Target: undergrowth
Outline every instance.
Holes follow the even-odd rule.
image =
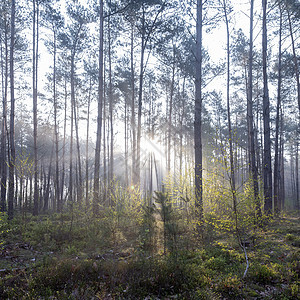
[[[146,206],[139,212],[140,216],[133,218],[128,210],[111,211],[105,210],[96,218],[79,210],[73,212],[73,216],[67,213],[41,216],[37,217],[29,216],[25,219],[17,218],[9,224],[4,216],[1,217],[0,291],[1,299],[188,299],[299,299],[300,281],[299,219],[289,216],[273,219],[268,226],[255,232],[255,238],[247,247],[250,267],[246,277],[242,278],[245,266],[244,257],[235,238],[206,223],[205,227],[207,236],[199,243],[188,228],[183,217],[172,215],[172,203],[166,204],[167,212],[160,202],[160,206]],[[164,219],[158,217],[164,211]],[[176,226],[171,225],[177,220]]]

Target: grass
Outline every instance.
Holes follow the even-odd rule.
[[[0,253],[0,291],[1,299],[300,299],[300,250],[299,245],[300,229],[299,218],[288,216],[275,219],[265,228],[256,232],[256,242],[247,249],[250,262],[250,267],[246,277],[242,278],[245,267],[244,255],[233,238],[215,235],[215,239],[200,245],[192,242],[190,237],[188,248],[181,244],[177,251],[163,255],[159,245],[155,251],[148,252],[140,246],[137,225],[107,227],[109,219],[89,220],[86,224],[84,219],[77,218],[71,229],[71,219],[68,215],[58,216],[46,216],[15,221],[2,227],[7,229],[1,233],[2,242]]]

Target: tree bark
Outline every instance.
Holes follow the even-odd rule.
[[[170,94],[169,108],[168,123],[168,137],[167,156],[167,173],[170,174],[171,158],[171,144],[172,122],[173,102],[174,89],[175,73],[175,45],[173,45],[173,52],[172,71],[171,83]]]
[[[113,116],[113,105],[112,74],[112,68],[111,47],[111,30],[110,17],[108,17],[108,54],[109,82],[108,92],[109,96],[109,112],[110,132],[110,166],[109,175],[110,173],[109,180],[109,185],[111,189],[112,187],[114,176],[114,137]],[[110,201],[111,203],[111,198]]]
[[[0,210],[2,212],[6,211],[6,205],[7,183],[7,149],[6,144],[7,138],[7,106],[8,84],[8,69],[9,63],[8,56],[9,52],[8,45],[8,23],[6,19],[6,14],[4,19],[5,25],[4,39],[5,49],[4,48],[5,54],[4,53],[5,59],[3,57],[3,50],[1,44],[1,59],[2,63],[1,67],[2,77],[2,99],[3,113],[2,117],[1,140],[1,175],[0,182],[1,188],[0,186],[1,191]],[[5,65],[3,69],[3,58]]]
[[[74,201],[73,196],[73,137],[74,117],[74,108],[75,88],[74,75],[75,53],[72,53],[71,56],[71,107],[71,114],[70,143],[70,147],[69,156],[70,154],[69,163],[69,175],[68,200],[70,205],[72,206]]]
[[[10,139],[9,144],[10,142],[9,165],[9,175],[8,206],[8,218],[11,219],[13,218],[14,192],[14,187],[15,155],[15,126],[14,122],[15,112],[15,107],[14,84],[14,57],[15,35],[15,0],[11,0],[11,26],[10,49],[10,90],[11,98],[10,121]]]
[[[60,195],[59,174],[59,149],[58,132],[57,111],[57,104],[56,83],[56,31],[54,27],[53,30],[53,46],[54,44],[53,53],[53,90],[54,112],[54,122],[55,144],[55,184],[54,182],[55,188],[55,194],[53,206],[53,210],[56,211],[60,211],[60,200],[61,202]]]
[[[297,93],[298,103],[299,115],[300,113],[300,81],[298,60],[296,52],[294,36],[293,37],[293,32],[291,18],[289,9],[286,7],[287,12],[288,16],[289,25],[290,35],[292,43],[293,57],[295,69],[296,78],[297,88]]]
[[[260,202],[259,200],[258,173],[256,162],[255,139],[254,125],[253,114],[253,18],[254,0],[251,0],[250,15],[250,40],[249,59],[248,82],[247,112],[248,134],[249,147],[250,169],[251,179],[253,182],[253,187],[254,199],[256,210],[256,216],[258,219],[261,215]]]
[[[142,106],[143,89],[144,67],[144,57],[146,44],[145,33],[145,14],[144,5],[143,7],[142,18],[141,47],[140,68],[139,79],[139,83],[138,104],[138,114],[137,135],[137,148],[136,167],[137,183],[140,184],[140,171],[141,151],[140,143],[141,141],[141,128]]]
[[[272,213],[272,178],[271,155],[271,150],[270,127],[270,114],[269,93],[268,88],[267,65],[267,0],[262,0],[263,12],[263,17],[262,40],[262,49],[263,71],[263,113],[264,135],[264,145],[263,168],[263,173],[264,195],[264,209],[266,214],[268,215]]]
[[[100,159],[101,141],[102,121],[103,99],[103,0],[100,0],[100,4],[99,27],[99,62],[98,85],[98,105],[97,128],[97,136],[96,140],[95,159],[94,181],[93,198],[93,211],[95,215],[99,212],[100,194]]]
[[[39,211],[39,207],[38,178],[38,168],[37,145],[37,75],[38,47],[38,33],[37,35],[38,29],[38,3],[34,0],[33,1],[33,55],[32,60],[33,74],[32,78],[33,82],[33,132],[34,144],[33,148],[34,154],[34,207],[33,214],[37,216]]]
[[[135,82],[134,61],[134,21],[132,21],[131,34],[131,44],[130,57],[131,69],[131,120],[132,140],[132,170],[131,181],[132,185],[137,183],[136,164],[136,131],[135,110]]]
[[[203,187],[202,152],[202,24],[202,0],[197,0],[197,13],[196,36],[196,67],[195,90],[195,110],[194,133],[195,155],[195,200],[197,224],[197,229],[199,234],[202,234],[203,228]]]
[[[280,156],[279,151],[279,123],[280,117],[281,95],[281,86],[282,78],[281,74],[282,62],[282,49],[281,51],[282,45],[282,16],[281,5],[279,1],[280,19],[279,39],[278,62],[278,74],[277,97],[276,115],[275,136],[275,146],[274,153],[275,151],[274,160],[274,208],[275,214],[279,214],[280,212],[281,205],[279,204],[281,203],[279,187],[280,171],[280,165],[279,160]]]
[[[91,93],[92,91],[92,76],[90,76],[90,82],[88,98],[87,109],[87,119],[86,142],[86,176],[85,181],[86,185],[85,189],[86,195],[85,194],[86,209],[88,209],[89,205],[89,140],[90,114]]]

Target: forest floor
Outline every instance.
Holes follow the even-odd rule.
[[[250,266],[244,279],[243,275],[246,265],[243,252],[233,238],[226,238],[219,234],[215,240],[191,249],[178,250],[172,254],[164,255],[160,253],[149,255],[140,250],[124,237],[114,237],[114,243],[97,245],[94,235],[88,236],[76,240],[76,231],[74,227],[72,234],[67,230],[63,231],[57,224],[57,220],[47,218],[33,219],[25,222],[20,219],[9,224],[4,222],[0,223],[0,290],[0,299],[196,299],[300,299],[300,217],[284,216],[273,220],[266,228],[257,232],[254,243],[250,241],[247,248]],[[67,228],[70,224],[65,220],[63,227]]]

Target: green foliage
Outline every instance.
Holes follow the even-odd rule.
[[[153,204],[148,198],[143,200],[137,188],[124,189],[116,181],[109,191],[107,201],[99,209],[99,215],[95,216],[90,207],[86,207],[82,204],[74,204],[70,212],[35,217],[28,215],[8,223],[4,214],[0,218],[1,238],[7,242],[20,239],[33,247],[26,251],[39,254],[30,257],[30,263],[21,260],[13,265],[14,269],[1,265],[0,270],[6,268],[0,279],[0,293],[4,298],[17,299],[27,298],[88,299],[94,298],[103,299],[153,299],[157,298],[198,299],[249,299],[253,298],[280,299],[295,299],[299,289],[300,252],[297,246],[299,226],[296,218],[273,219],[262,229],[255,224],[255,216],[251,211],[254,207],[251,188],[238,192],[238,218],[244,242],[251,242],[247,249],[251,264],[246,278],[242,279],[244,268],[244,255],[241,251],[235,237],[234,220],[230,190],[221,188],[220,181],[211,182],[210,193],[205,200],[205,238],[199,246],[194,239],[194,200],[191,190],[185,188],[185,180],[181,178],[181,182],[169,182],[164,192],[156,192]],[[15,258],[20,252],[20,247],[9,245],[8,250],[10,256]],[[166,251],[161,256],[163,245]],[[266,286],[272,286],[268,292]]]
[[[258,264],[254,264],[252,269],[251,269],[249,274],[249,278],[255,282],[262,284],[268,284],[272,283],[279,278],[279,274],[275,267],[271,265]]]
[[[140,244],[141,250],[148,254],[149,254],[153,255],[155,252],[157,248],[157,241],[156,232],[157,228],[155,214],[155,206],[153,205],[145,205],[142,207],[144,213],[141,224],[140,229],[140,234],[139,236],[140,240]]]
[[[296,237],[292,234],[288,234],[285,236],[285,240],[288,241],[294,241]]]
[[[175,221],[179,218],[176,218],[176,213],[172,203],[167,193],[161,192],[155,192],[155,196],[154,198],[157,204],[157,209],[156,209],[160,216],[163,224],[163,232],[164,250],[164,254],[167,249],[172,253],[177,252],[177,246],[178,233],[179,229],[178,228],[178,223]]]
[[[6,213],[0,212],[0,248],[5,241],[5,237],[9,231],[9,227],[8,218]]]

